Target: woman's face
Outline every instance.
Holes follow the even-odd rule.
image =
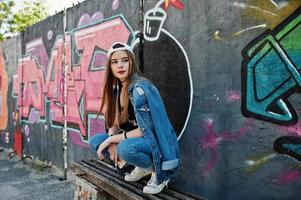
[[[130,59],[127,54],[126,51],[122,50],[123,51],[117,51],[112,54],[110,63],[112,72],[114,76],[120,80],[122,82],[126,80],[129,75],[130,65]]]

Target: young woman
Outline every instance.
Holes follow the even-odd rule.
[[[129,174],[125,174],[125,181],[137,181],[151,173],[151,178],[147,185],[143,188],[143,193],[155,194],[161,192],[170,179],[174,174],[180,163],[179,158],[179,147],[175,132],[169,120],[163,103],[160,95],[156,87],[148,80],[141,76],[135,64],[134,53],[129,45],[118,42],[112,45],[107,54],[108,59],[104,86],[103,91],[103,97],[100,110],[105,116],[108,133],[98,134],[90,139],[90,145],[93,150],[97,152],[98,157],[102,160],[109,156],[117,164],[120,159],[135,166],[135,169]]]

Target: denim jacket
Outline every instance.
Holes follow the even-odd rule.
[[[128,92],[129,92],[129,97],[134,109],[135,115],[138,125],[142,132],[144,137],[151,147],[153,159],[155,170],[157,174],[157,179],[159,183],[160,183],[168,179],[175,174],[176,170],[180,166],[179,153],[179,147],[176,134],[168,117],[161,97],[156,87],[148,80],[144,78],[137,75],[133,75],[131,82]]]

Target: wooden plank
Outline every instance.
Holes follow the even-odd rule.
[[[85,168],[83,169],[82,165],[75,162],[71,162],[70,164],[70,168],[76,173],[86,173],[85,178],[86,178],[92,183],[111,195],[116,198],[122,200],[141,200],[146,199],[136,194],[129,190],[122,187],[118,184],[109,180],[109,179],[99,175],[93,171],[89,169]]]
[[[84,167],[89,168],[95,170],[100,175],[105,177],[117,183],[123,187],[135,193],[140,196],[146,198],[144,199],[155,200],[161,200],[161,198],[157,198],[156,196],[143,193],[142,192],[143,185],[140,185],[138,190],[137,187],[136,187],[123,180],[122,176],[118,175],[122,178],[118,178],[110,176],[110,174],[105,171],[103,171],[104,169],[100,167],[102,166],[93,165],[91,166],[86,163],[81,162],[83,163],[81,163]]]
[[[89,161],[85,161],[77,162],[78,167],[82,168],[80,173],[84,174],[87,178],[88,177],[88,173],[92,170],[95,174],[95,176],[101,176],[106,179],[118,185],[142,198],[146,199],[155,200],[175,200],[173,199],[182,200],[205,200],[205,198],[200,197],[196,195],[188,194],[187,195],[180,192],[176,191],[171,188],[164,188],[164,189],[161,193],[154,195],[150,195],[143,193],[142,194],[142,190],[147,181],[143,180],[138,182],[125,182],[123,176],[117,173],[114,167],[107,164],[99,160],[91,159]],[[89,172],[85,170],[87,169]],[[106,189],[101,188],[104,190]]]
[[[165,188],[162,192],[156,195],[162,199],[168,199],[187,200],[196,200],[196,198],[191,196],[186,195],[179,192],[174,191],[172,188]],[[102,161],[92,159],[87,163],[94,163],[95,168],[100,167],[107,168],[107,170],[106,172],[110,173],[114,176],[119,177],[122,181],[124,177],[116,173],[113,167],[104,165]],[[138,182],[129,182],[129,184],[131,184],[135,186],[135,187],[139,187],[142,191],[143,186],[146,185],[146,181],[140,181]],[[197,200],[205,200],[202,198],[197,198]]]
[[[76,187],[74,195],[74,200],[82,199],[97,200],[104,199],[108,199],[108,193],[105,192],[98,187],[91,183],[85,179],[80,177],[76,177]],[[116,200],[115,197],[114,199]]]
[[[149,198],[152,198],[152,196],[156,196],[160,199],[163,200],[178,200],[179,198],[179,196],[171,196],[162,192],[158,194],[154,195],[150,195],[142,193],[143,188],[146,184],[146,182],[138,181],[140,182],[124,182],[124,178],[123,176],[118,174],[114,171],[111,170],[113,169],[106,169],[103,165],[102,167],[102,162],[91,160],[90,162],[84,161],[83,162],[87,164],[91,164],[92,166],[109,174],[121,180],[125,185],[130,185],[136,187],[134,188],[139,188],[139,190],[134,190]],[[184,200],[190,200],[189,198],[187,199],[187,198]],[[165,190],[164,188],[163,192]],[[126,187],[128,186],[124,186]]]

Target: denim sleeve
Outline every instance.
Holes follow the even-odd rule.
[[[173,128],[168,117],[163,101],[156,87],[152,85],[148,87],[144,87],[143,89],[145,93],[149,107],[151,116],[155,131],[156,136],[162,158],[163,164],[164,166],[164,162],[171,161],[172,166],[166,168],[171,168],[176,167],[179,163],[179,150],[177,138]]]

